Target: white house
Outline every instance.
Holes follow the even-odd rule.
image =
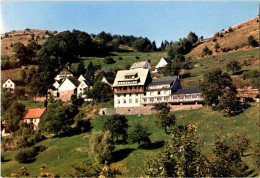
[[[106,77],[104,76],[102,80],[100,81],[109,85],[113,88],[113,84],[115,79],[111,77]]]
[[[29,109],[27,114],[26,114],[24,118],[24,122],[26,122],[28,124],[33,124],[34,128],[33,126],[34,130],[38,130],[38,125],[40,121],[40,120],[44,114],[46,110],[46,108],[37,108],[35,109]]]
[[[88,80],[81,80],[83,78],[80,78],[80,80],[73,77],[68,77],[70,78],[66,78],[60,85],[58,89],[59,95],[62,101],[68,101],[70,100],[72,95],[75,94],[78,96],[83,95],[85,91],[90,90],[92,86],[92,82]]]
[[[144,61],[140,62],[137,62],[133,64],[130,68],[131,69],[151,69],[151,67],[149,63],[150,62]]]
[[[9,79],[3,84],[3,88],[11,89],[14,90],[15,88],[15,83],[10,79]]]
[[[158,72],[159,69],[164,67],[168,64],[171,64],[173,62],[169,59],[165,58],[162,57],[158,64],[157,64],[155,68],[155,72]]]
[[[126,70],[118,71],[115,80],[113,84],[114,98],[114,106],[115,108],[120,107],[136,107],[141,106],[141,99],[144,94],[145,90],[145,86],[152,80],[150,74],[149,69],[135,69],[131,70]]]
[[[61,71],[55,78],[55,80],[59,80],[70,77],[73,77],[73,75],[65,66]]]

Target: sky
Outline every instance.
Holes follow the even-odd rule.
[[[85,1],[24,1],[20,2],[3,0],[1,3],[1,33],[8,32],[14,30],[23,30],[27,28],[34,29],[41,29],[63,31],[76,29],[90,33],[97,34],[103,31],[113,34],[124,35],[130,35],[148,37],[151,41],[155,40],[157,45],[160,45],[162,40],[175,41],[187,36],[190,31],[195,32],[199,37],[202,36],[205,38],[212,36],[217,32],[235,25],[242,22],[256,17],[259,13],[259,1],[220,1],[216,2],[204,1],[198,1],[194,2],[188,1],[181,2],[171,1],[165,1],[149,2],[145,1],[121,2],[115,1],[109,2],[91,1],[93,2]]]

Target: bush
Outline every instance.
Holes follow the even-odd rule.
[[[212,52],[206,45],[203,49],[202,53],[204,54],[202,55],[211,55],[212,53]]]
[[[33,148],[24,148],[26,149],[21,149],[15,156],[14,158],[16,158],[14,159],[20,163],[24,163],[27,162],[31,159],[34,158],[35,154],[36,156],[36,150]]]
[[[139,59],[139,56],[135,56],[136,59]]]
[[[213,38],[213,42],[216,42],[218,40],[215,38]]]
[[[20,139],[19,140],[17,146],[17,148],[23,148],[28,147],[32,144],[28,141],[28,137],[26,136],[25,136]]]
[[[111,57],[107,57],[104,59],[104,63],[107,64],[111,64],[115,63],[114,59]]]
[[[248,46],[257,47],[258,45],[257,41],[256,41],[252,35],[251,34],[248,38]]]
[[[45,139],[46,139],[46,137],[40,133],[39,132],[31,136],[30,141],[31,144],[33,145]]]
[[[118,57],[118,60],[122,60],[123,58],[122,57]]]

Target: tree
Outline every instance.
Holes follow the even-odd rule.
[[[212,52],[206,45],[203,49],[202,54],[205,55],[211,55],[212,53]]]
[[[21,81],[25,81],[26,79],[26,73],[22,68],[19,72],[19,80]]]
[[[14,56],[19,59],[20,59],[22,63],[26,62],[27,58],[27,48],[20,42],[18,42],[14,44],[13,51],[15,53]]]
[[[252,35],[251,34],[248,38],[248,46],[257,47],[258,45],[257,41],[256,41]]]
[[[152,42],[152,48],[151,46],[152,51],[157,51],[157,49],[155,41]]]
[[[196,135],[196,128],[195,124],[188,124],[190,125],[180,126],[175,128],[171,138],[169,141],[167,141],[162,151],[152,160],[148,160],[146,163],[146,174],[150,177],[210,177],[209,167],[209,163],[205,156],[200,152],[199,145],[200,141]]]
[[[218,137],[216,137],[213,147],[214,158],[212,162],[211,163],[211,169],[210,167],[212,177],[244,177],[248,176],[247,173],[248,166],[242,161],[242,158],[239,150],[235,149],[232,148],[233,144],[230,144],[230,140],[234,139],[233,138],[227,139],[228,138],[222,139]]]
[[[229,90],[225,92],[224,93],[220,98],[218,106],[217,104],[217,109],[222,110],[229,116],[231,116],[235,115],[240,112],[241,108],[240,103],[237,96],[236,97],[236,92],[231,90]]]
[[[231,77],[226,73],[221,73],[223,72],[219,69],[215,69],[205,74],[204,75],[203,81],[199,86],[204,98],[204,103],[210,106],[216,106],[219,104],[220,100],[224,93],[230,90],[236,93],[236,88],[233,86]]]
[[[71,99],[73,106],[77,107],[81,106],[84,102],[84,99],[80,97],[78,99],[77,97],[74,93],[71,97]]]
[[[216,43],[214,47],[215,48],[215,52],[218,52],[218,50],[220,47],[219,43]]]
[[[5,114],[5,116],[7,119],[7,129],[12,132],[14,132],[18,130],[19,128],[18,124],[21,119],[22,121],[25,114],[25,105],[21,103],[17,102],[13,102],[12,104],[7,110]]]
[[[241,68],[238,62],[233,60],[234,61],[230,61],[226,66],[226,67],[228,71],[232,71],[233,75],[237,70],[238,72]]]
[[[111,64],[115,63],[114,59],[111,57],[107,57],[104,59],[104,63],[107,64]]]
[[[191,32],[189,32],[187,39],[191,42],[193,43],[191,44],[195,44],[198,40],[198,37],[195,33]]]
[[[170,112],[169,108],[165,108],[161,110],[156,120],[155,121],[156,125],[160,128],[163,128],[165,133],[166,135],[167,133],[167,127],[169,128],[175,125],[175,120],[176,118],[174,114]]]
[[[105,132],[93,132],[90,138],[89,142],[90,150],[89,152],[89,156],[94,158],[94,160],[98,163],[103,163],[111,161],[113,157],[112,158],[112,153],[114,149],[114,146],[113,137],[109,130]]]
[[[85,75],[86,71],[84,63],[81,61],[80,62],[77,67],[77,71],[76,69],[77,72],[76,72],[78,76],[83,75]]]
[[[116,137],[116,141],[118,141],[118,137],[121,136],[122,136],[123,140],[125,141],[127,137],[127,131],[128,127],[129,127],[127,118],[123,115],[122,115],[114,114],[116,115],[111,115],[105,122],[102,128],[103,131],[110,131],[113,137]]]
[[[87,96],[96,100],[105,100],[111,98],[113,96],[113,92],[110,86],[107,84],[100,81],[96,81],[93,86],[92,90],[91,90],[87,92]]]
[[[151,143],[149,136],[152,134],[150,133],[148,133],[148,128],[143,126],[139,124],[135,125],[134,129],[129,133],[129,137],[128,138],[131,143],[136,143],[137,141],[138,145],[138,149],[139,148],[143,146],[146,146]]]
[[[158,111],[162,110],[162,109],[167,108],[167,105],[162,103],[158,103],[154,105],[153,106],[151,109],[154,110],[156,110],[157,112],[158,115]]]
[[[26,81],[28,85],[30,83],[34,75],[36,75],[36,73],[37,73],[35,68],[33,67],[31,68],[30,68],[28,73]]]
[[[40,121],[39,126],[40,130],[45,131],[49,133],[52,133],[59,136],[62,133],[70,131],[71,127],[71,126],[74,122],[74,118],[75,116],[78,112],[77,107],[76,109],[73,105],[69,105],[63,106],[61,102],[62,101],[57,101],[53,104],[52,104],[49,106],[47,111],[43,118]]]

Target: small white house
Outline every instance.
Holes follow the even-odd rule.
[[[58,90],[60,94],[60,97],[62,101],[68,101],[70,100],[72,95],[77,93],[77,87],[78,87],[80,83],[77,79],[72,78],[68,78],[64,80],[61,84]]]
[[[105,75],[101,81],[102,82],[107,84],[111,86],[111,88],[113,88],[113,84],[115,79],[111,77],[105,77]]]
[[[82,80],[77,88],[77,95],[78,97],[81,96],[84,98],[86,96],[84,94],[86,90],[87,92],[90,88],[91,87],[86,80],[83,80],[83,82]]]
[[[137,62],[133,64],[133,65],[129,68],[133,70],[134,69],[151,69],[151,67],[148,61],[144,61],[140,62]]]
[[[37,108],[35,109],[29,109],[27,114],[26,114],[24,118],[24,122],[26,122],[28,124],[33,124],[34,128],[33,126],[34,130],[38,130],[38,125],[40,121],[40,120],[44,114],[46,110],[46,108]]]
[[[158,72],[159,69],[164,67],[168,64],[171,64],[173,62],[169,59],[165,58],[162,57],[158,64],[157,64],[155,68],[155,72]]]
[[[14,90],[15,88],[15,83],[10,79],[9,79],[3,84],[3,88],[11,89]]]

